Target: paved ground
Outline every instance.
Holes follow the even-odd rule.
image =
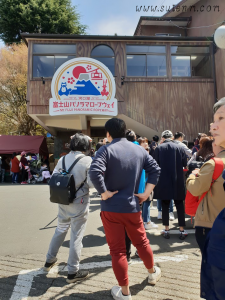
[[[71,284],[66,284],[66,264],[69,247],[69,233],[61,248],[58,257],[58,263],[49,274],[44,273],[41,268],[45,261],[45,255],[51,238],[57,224],[57,205],[50,203],[48,199],[48,186],[42,185],[19,186],[13,185],[0,185],[0,192],[0,282],[0,300],[51,299],[66,299],[71,300],[92,299],[111,300],[110,291],[111,287],[117,283],[112,270],[108,247],[104,235],[103,229],[99,215],[100,209],[100,199],[96,197],[96,193],[92,189],[92,199],[88,224],[83,242],[84,247],[82,253],[81,268],[90,270],[90,277],[81,283]],[[141,261],[133,258],[133,262],[129,267],[129,271],[131,290],[133,300],[156,299],[164,300],[199,299],[199,286],[200,254],[195,241],[194,234],[191,233],[185,241],[180,241],[177,234],[172,235],[170,240],[163,239],[160,235],[161,224],[157,219],[157,209],[151,210],[152,221],[160,225],[158,230],[151,230],[147,233],[155,255],[155,261],[162,269],[162,277],[155,287],[149,286],[147,282],[147,273]],[[175,234],[177,229],[177,220],[170,224]],[[187,218],[187,228],[193,232],[192,224]],[[154,209],[156,205],[156,201],[154,201]],[[133,255],[136,250],[133,248]]]

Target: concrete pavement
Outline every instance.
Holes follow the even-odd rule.
[[[73,284],[66,284],[65,279],[67,275],[66,268],[69,246],[69,232],[59,252],[57,264],[48,275],[41,269],[45,261],[45,255],[56,226],[57,206],[48,201],[49,196],[48,185],[31,185],[27,186],[13,185],[0,185],[0,224],[1,228],[0,235],[0,300],[33,299],[97,299],[106,300],[111,299],[110,292],[111,287],[117,283],[112,270],[110,257],[99,215],[100,209],[100,200],[93,189],[91,193],[92,199],[88,223],[83,242],[84,247],[82,253],[81,268],[90,269],[90,277],[84,282]],[[172,235],[169,241],[160,236],[160,230],[162,226],[157,219],[157,210],[152,208],[151,213],[152,221],[160,225],[158,230],[151,230],[147,232],[155,255],[155,261],[162,269],[162,277],[155,287],[149,286],[147,282],[147,272],[140,260],[134,259],[129,268],[131,291],[133,300],[156,299],[166,300],[199,299],[199,276],[201,256],[194,238],[194,234],[190,234],[185,241],[180,241],[177,234]],[[177,219],[170,224],[173,230],[177,229]],[[191,222],[187,218],[187,229],[192,230]],[[132,251],[133,255],[135,251],[133,247]],[[156,200],[153,205],[156,206]]]

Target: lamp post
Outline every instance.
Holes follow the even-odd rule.
[[[225,49],[225,25],[221,25],[223,26],[218,27],[215,32],[214,35],[214,40],[218,48],[223,49]]]

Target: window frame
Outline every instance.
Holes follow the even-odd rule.
[[[212,66],[213,68],[212,59],[211,50],[210,45],[205,46],[203,45],[175,45],[171,44],[170,46],[170,50],[171,56],[170,54],[171,70],[171,77],[176,79],[180,78],[199,79],[213,79],[213,71]],[[210,67],[211,75],[210,77],[194,76],[192,74],[192,61],[191,56],[206,56],[210,58]],[[189,56],[190,58],[190,72],[191,76],[173,76],[172,73],[172,56]],[[172,47],[180,47],[184,48],[191,47],[193,48],[206,47],[210,50],[209,51],[208,53],[199,53],[195,52],[191,53],[190,52],[181,54],[176,54],[171,52]]]
[[[126,46],[150,46],[161,47],[165,47],[165,53],[149,52],[127,52],[127,49],[126,52],[126,77],[129,78],[139,77],[142,78],[168,78],[168,74],[167,57],[167,46],[166,44],[160,45],[135,44],[126,44]],[[164,56],[165,56],[166,62],[166,76],[149,76],[148,73],[147,56],[153,56],[151,55]],[[144,76],[139,76],[137,75],[131,76],[127,74],[128,69],[127,66],[127,56],[129,56],[130,55],[134,56],[137,55],[145,55],[145,61],[146,71],[146,75]]]
[[[77,57],[77,44],[67,44],[59,43],[61,44],[55,43],[38,43],[36,42],[32,44],[32,79],[37,80],[35,79],[39,79],[42,77],[34,77],[33,74],[33,57],[36,56],[50,56],[54,57],[54,74],[56,72],[55,67],[55,56],[73,56]],[[67,45],[74,45],[75,47],[75,53],[52,53],[35,53],[33,52],[33,48],[35,44],[50,45],[56,45],[54,46],[62,45],[66,46]],[[52,79],[54,75],[53,73],[53,76],[51,77],[46,77],[42,76],[46,79]]]
[[[114,78],[115,76],[116,78],[115,72],[115,53],[113,49],[109,45],[105,44],[99,44],[95,46],[94,46],[91,51],[90,56],[90,58],[94,58],[92,59],[99,58],[113,58],[114,60],[114,74],[112,74]],[[113,56],[105,55],[107,56],[99,55],[94,55],[93,57],[92,52],[93,50],[99,46],[105,46],[109,47],[112,51],[114,55],[114,56]],[[106,67],[109,69],[107,66]]]

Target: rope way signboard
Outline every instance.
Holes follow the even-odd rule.
[[[51,89],[52,97],[49,101],[49,113],[51,116],[60,115],[79,114],[92,115],[97,115],[118,116],[118,109],[117,100],[115,97],[116,90],[114,77],[109,69],[102,63],[94,59],[81,57],[72,59],[61,65],[54,74],[51,85]]]

